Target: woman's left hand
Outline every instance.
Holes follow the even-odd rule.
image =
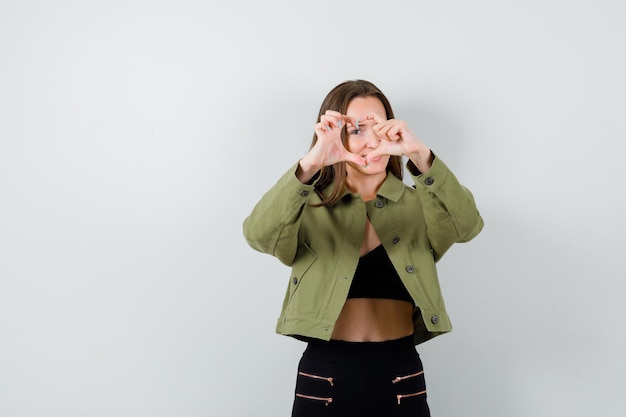
[[[395,119],[390,119],[386,120],[375,114],[371,114],[360,119],[362,123],[366,120],[373,120],[375,124],[372,128],[374,132],[380,140],[379,146],[367,155],[367,162],[383,155],[396,155],[400,156],[405,155],[414,163],[421,172],[425,172],[429,170],[432,164],[432,154],[430,150],[410,129],[404,121]]]

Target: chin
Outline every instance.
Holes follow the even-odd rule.
[[[386,164],[371,164],[367,167],[360,167],[359,166],[358,171],[366,175],[376,175],[387,172],[386,171]]]
[[[351,168],[355,171],[361,174],[366,175],[377,175],[381,173],[386,173],[386,169],[389,162],[389,157],[381,157],[372,161],[367,167],[359,166],[353,163],[348,163]]]

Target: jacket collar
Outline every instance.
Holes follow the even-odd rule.
[[[405,184],[399,179],[392,174],[388,173],[377,193],[377,195],[386,199],[394,202],[398,202],[405,188]],[[347,195],[355,196],[358,194],[351,193],[347,188],[344,192],[342,197],[345,197]]]

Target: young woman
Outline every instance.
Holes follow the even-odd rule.
[[[369,81],[347,81],[334,88],[323,101],[314,131],[312,146],[306,155],[285,173],[258,203],[244,223],[244,235],[252,248],[273,255],[292,269],[276,332],[306,341],[307,345],[299,365],[292,417],[353,416],[366,417],[429,416],[423,369],[415,345],[451,330],[434,265],[453,243],[469,241],[481,231],[483,222],[470,192],[461,185],[447,166],[422,143],[403,121],[395,120],[390,104],[382,92]],[[408,157],[407,167],[414,183],[413,188],[403,183],[402,157]]]

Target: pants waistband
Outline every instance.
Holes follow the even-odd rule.
[[[338,340],[323,341],[323,340],[310,340],[304,354],[324,360],[353,360],[358,361],[369,358],[379,358],[389,357],[396,359],[415,357],[416,353],[412,335],[402,338],[393,340],[377,342],[354,342]]]

